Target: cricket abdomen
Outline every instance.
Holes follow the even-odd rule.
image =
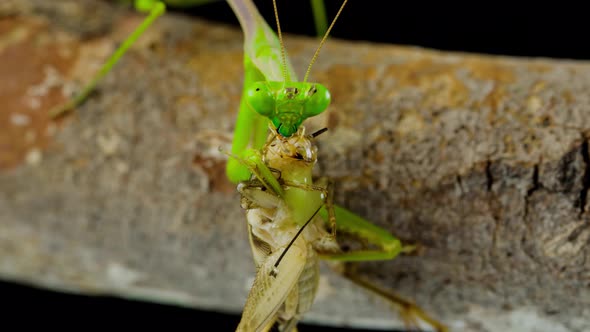
[[[299,298],[299,302],[297,311],[299,315],[302,315],[310,309],[314,301],[317,291],[319,283],[319,260],[315,251],[309,244],[306,263],[298,282]]]

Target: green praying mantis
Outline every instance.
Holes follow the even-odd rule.
[[[277,33],[266,23],[251,0],[227,0],[239,20],[244,34],[244,86],[233,137],[231,152],[224,151],[229,157],[226,167],[226,174],[229,180],[236,184],[248,222],[248,235],[257,271],[236,332],[265,332],[275,328],[282,332],[297,331],[297,324],[313,304],[319,281],[319,260],[350,262],[390,260],[415,248],[410,245],[404,245],[393,235],[348,210],[333,203],[334,183],[328,178],[313,179],[312,173],[318,154],[315,140],[326,129],[307,134],[303,122],[326,111],[331,102],[330,92],[323,84],[307,82],[313,64],[332,27],[346,4],[344,0],[336,17],[324,35],[309,65],[303,81],[297,81],[283,45],[276,0],[273,4],[277,26]],[[140,0],[135,3],[137,8],[149,12],[148,17],[122,45],[100,71],[96,78],[69,104],[54,111],[51,115],[56,116],[82,102],[97,83],[150,24],[166,11],[164,2],[154,0]],[[402,317],[408,326],[418,327],[418,321],[424,321],[437,331],[446,331],[446,327],[428,315],[415,304],[355,276],[352,270],[347,270],[344,275],[359,285],[380,295],[399,306]],[[336,238],[340,232],[349,234],[373,245],[376,249],[343,251]]]

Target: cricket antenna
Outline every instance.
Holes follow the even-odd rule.
[[[323,128],[318,130],[310,135],[311,138],[315,138],[328,130],[329,129],[325,127]]]
[[[281,55],[281,64],[283,76],[286,82],[291,80],[290,79],[286,67],[286,57],[285,50],[280,24],[277,7],[276,0],[273,0],[273,5],[276,23],[277,25],[277,31],[280,45]]]
[[[303,80],[303,82],[306,82],[311,70],[311,68],[314,63],[315,62],[320,50],[324,44],[330,32],[343,9],[348,0],[344,0],[339,10],[336,15],[331,24],[324,35],[309,65]],[[272,1],[275,2],[275,0]]]
[[[307,225],[311,222],[323,206],[323,203],[313,214],[306,222],[298,231],[291,241],[289,243],[275,263],[274,266],[273,270],[271,270],[271,274],[272,274],[276,275],[278,272],[277,268],[284,256],[295,241],[302,232]]]

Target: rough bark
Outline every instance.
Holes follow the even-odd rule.
[[[139,16],[79,0],[81,12],[42,1],[8,1],[0,5],[0,169],[0,277],[73,292],[110,294],[240,313],[254,270],[247,242],[245,220],[235,188],[224,177],[224,156],[217,147],[229,147],[242,84],[242,34],[237,29],[172,15],[161,18],[100,84],[97,91],[77,112],[57,122],[49,121],[47,110],[64,101],[71,86],[87,80],[113,48],[139,21]],[[361,265],[362,275],[413,300],[458,331],[590,331],[590,224],[587,197],[590,180],[588,141],[590,125],[590,63],[581,62],[469,55],[387,45],[329,40],[314,68],[313,78],[330,87],[334,101],[322,123],[330,129],[321,137],[318,173],[336,179],[336,201],[406,240],[422,244],[420,255]],[[331,324],[382,327],[400,324],[388,307],[327,271],[320,296],[306,320]],[[288,37],[286,45],[300,73],[316,48],[316,40]],[[89,20],[80,19],[80,13],[92,13],[92,30],[75,32]]]

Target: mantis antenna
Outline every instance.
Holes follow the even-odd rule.
[[[309,65],[303,80],[303,82],[307,82],[307,79],[310,73],[312,65],[313,65],[316,60],[320,50],[324,44],[330,32],[343,9],[348,0],[344,0],[340,8],[332,22],[323,37]],[[282,40],[281,43],[282,45]]]
[[[281,55],[281,66],[283,74],[283,79],[284,77],[285,81],[290,81],[290,78],[286,69],[286,57],[284,43],[282,38],[282,34],[279,20],[277,7],[276,0],[273,0],[273,6],[277,27],[277,31],[280,45]]]

